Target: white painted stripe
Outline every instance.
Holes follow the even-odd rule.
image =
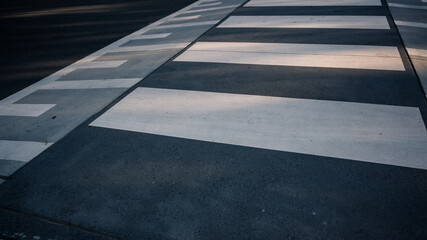
[[[410,48],[406,48],[410,56],[417,56],[426,57],[427,59],[427,50],[421,49]]]
[[[188,10],[184,13],[194,13],[199,12],[212,11],[224,9],[235,8],[239,7],[241,5],[227,5],[229,6],[213,7],[211,8],[197,9]]]
[[[135,39],[154,39],[165,38],[172,34],[170,33],[164,33],[160,34],[147,34],[136,36],[133,37],[132,40]]]
[[[157,27],[157,29],[166,29],[173,28],[190,27],[196,26],[209,25],[214,25],[220,21],[203,21],[201,22],[194,22],[188,23],[174,24],[162,25]]]
[[[128,61],[126,60],[119,60],[117,61],[96,61],[88,62],[84,64],[78,66],[78,68],[114,68],[118,67],[124,63]]]
[[[0,179],[0,185],[4,183],[5,181],[6,180]]]
[[[169,22],[177,21],[181,21],[190,20],[197,19],[202,15],[192,15],[192,16],[176,17],[168,21]]]
[[[231,16],[221,24],[217,28],[320,28],[343,29],[390,29],[386,16]]]
[[[268,65],[285,66],[319,67],[340,68],[365,69],[388,70],[403,71],[405,70],[398,51],[396,47],[375,46],[353,45],[306,44],[259,43],[231,42],[198,42],[178,57],[173,61],[196,62],[229,63],[242,64]]]
[[[161,44],[151,45],[131,46],[120,47],[113,49],[111,49],[110,52],[126,52],[145,51],[163,50],[166,49],[177,49],[184,48],[190,44],[189,42],[185,43],[177,43]]]
[[[86,80],[64,81],[58,81],[52,82],[42,87],[42,89],[48,89],[52,90],[57,89],[88,89],[111,88],[129,88],[133,86],[141,80],[141,78],[126,78],[122,79],[113,79],[91,80]]]
[[[0,116],[5,116],[24,117],[37,117],[41,115],[56,105],[54,104],[15,104],[4,103],[0,104]]]
[[[53,143],[42,142],[20,141],[0,140],[0,159],[9,160],[14,160],[27,162],[31,160],[42,152],[49,147]]]
[[[401,26],[417,27],[422,28],[427,28],[427,24],[425,23],[414,22],[402,21],[395,21],[396,25]]]
[[[388,3],[389,6],[392,7],[404,8],[413,9],[418,9],[422,10],[427,9],[427,6],[411,5],[406,4],[392,3]]]
[[[245,7],[261,7],[294,6],[381,6],[381,0],[321,0],[323,1],[315,0],[252,0],[245,5]]]
[[[427,3],[427,0],[422,0],[423,3]]]
[[[138,88],[124,99],[89,125],[102,127],[169,136],[213,142],[331,157],[427,169],[427,134],[419,108],[356,103],[286,98],[205,92],[178,90],[143,88]]]
[[[212,2],[210,3],[204,3],[197,6],[198,7],[207,7],[219,5],[223,2]]]
[[[281,54],[299,54],[322,55],[354,56],[388,57],[395,58],[401,58],[397,47],[381,46],[357,45],[346,45],[324,44],[309,44],[287,43],[268,43],[246,42],[197,42],[187,50],[197,51],[236,52],[270,53]]]

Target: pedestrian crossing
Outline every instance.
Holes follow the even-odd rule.
[[[423,169],[427,169],[427,133],[420,108],[425,108],[425,101],[419,93],[416,100],[406,103],[391,97],[379,99],[387,90],[387,81],[402,84],[408,84],[408,77],[415,86],[416,80],[402,57],[399,42],[371,41],[375,44],[367,44],[358,34],[367,35],[373,30],[383,31],[378,35],[396,34],[386,15],[372,15],[371,8],[385,7],[378,1],[292,1],[282,0],[264,1],[252,0],[207,33],[164,67],[170,66],[174,74],[182,74],[177,77],[160,76],[152,81],[148,79],[130,94],[90,124],[90,126],[115,129],[187,139],[319,156]],[[282,7],[279,15],[262,14],[263,8],[252,15],[239,10],[260,7]],[[274,69],[282,74],[281,80],[270,85],[267,75],[261,72]],[[311,33],[334,34],[327,44],[315,38],[307,40]],[[334,7],[350,7],[354,15],[345,14],[333,15]],[[293,35],[301,41],[286,42],[286,38],[275,38],[275,33]],[[330,7],[329,14],[315,15],[319,7]],[[272,86],[289,85],[293,90],[278,91]],[[302,79],[306,82],[308,77],[313,86],[298,83],[295,79]],[[405,90],[388,88],[396,97]],[[300,15],[295,15],[290,8],[287,15],[287,7],[298,7]],[[326,88],[315,88],[325,82],[329,84]],[[372,94],[367,101],[364,95],[370,90]],[[352,84],[360,84],[354,94]],[[249,86],[256,83],[261,90]],[[256,71],[247,66],[259,66]],[[342,88],[343,92],[337,94],[337,88]],[[228,80],[220,80],[215,77],[220,76]],[[368,75],[378,76],[371,80]],[[308,93],[294,93],[303,91]]]

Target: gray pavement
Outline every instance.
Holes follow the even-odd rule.
[[[419,79],[420,74],[407,46],[400,27],[393,24],[398,20],[385,1],[367,0],[332,1],[291,1],[254,0],[245,2],[205,1],[206,6],[186,8],[181,20],[153,25],[164,26],[142,34],[135,34],[109,49],[121,49],[104,53],[95,61],[106,62],[128,61],[113,69],[89,69],[73,68],[47,86],[79,86],[79,90],[38,88],[14,104],[52,104],[52,98],[57,105],[36,117],[9,117],[8,126],[32,125],[40,119],[46,122],[65,117],[56,125],[45,123],[27,133],[3,128],[0,133],[6,136],[2,155],[26,158],[29,163],[14,173],[16,160],[6,158],[2,170],[11,174],[0,187],[0,229],[3,239],[422,239],[427,238],[427,194],[427,103]],[[24,136],[30,141],[49,144],[32,157],[31,152],[8,150]],[[113,79],[143,79],[125,88],[100,88],[98,80]],[[173,51],[141,49],[170,43],[169,38],[175,43],[187,43]],[[33,131],[51,131],[53,140],[45,141],[30,137]],[[76,121],[68,131],[64,122]],[[96,107],[90,102],[102,99]],[[79,110],[66,110],[77,105]]]

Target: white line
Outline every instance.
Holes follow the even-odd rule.
[[[78,68],[114,68],[118,67],[128,61],[126,60],[120,60],[116,61],[94,61],[83,64],[78,66]]]
[[[386,16],[231,16],[221,24],[217,28],[319,28],[342,29],[390,29]]]
[[[427,9],[427,6],[412,5],[404,4],[392,3],[388,3],[389,7],[407,8],[410,9],[418,9],[423,10]]]
[[[14,160],[27,162],[31,160],[42,152],[49,147],[53,143],[22,141],[18,141],[0,140],[0,159],[9,160]]]
[[[402,21],[395,21],[396,25],[401,26],[417,27],[422,28],[427,28],[427,24],[425,23],[414,22]]]
[[[400,55],[396,47],[352,45],[307,44],[258,43],[232,42],[198,42],[192,46],[173,61],[196,62],[228,63],[243,64],[268,65],[285,66],[317,67],[340,68],[367,69],[405,71]]]
[[[207,3],[198,5],[197,7],[207,7],[219,5],[223,2],[213,2],[211,3]]]
[[[161,34],[148,34],[136,36],[132,38],[132,40],[135,39],[154,39],[165,38],[172,34],[170,33],[165,33]]]
[[[56,105],[54,104],[17,104],[1,103],[0,106],[0,116],[4,116],[25,117],[37,117],[41,115]]]
[[[202,15],[192,15],[192,16],[176,17],[168,21],[168,22],[181,21],[190,20],[197,19]]]
[[[348,159],[418,168],[427,169],[427,134],[419,108],[356,103],[286,98],[178,90],[143,88],[138,88],[124,99],[89,125],[102,127],[191,139],[244,146]]]
[[[427,59],[427,50],[421,49],[410,48],[406,48],[410,56],[417,56],[426,57]]]
[[[315,0],[252,0],[245,5],[245,7],[263,7],[294,6],[381,6],[381,0],[321,0],[323,1]]]
[[[427,3],[427,0],[422,0],[423,3]]]
[[[157,29],[166,29],[173,28],[190,27],[194,26],[209,25],[214,25],[220,21],[203,21],[201,22],[194,22],[188,23],[176,24],[162,25],[157,27]]]
[[[201,9],[188,10],[184,13],[194,13],[198,12],[211,11],[224,9],[235,8],[239,7],[241,5],[228,5],[230,6],[225,6],[209,8]]]
[[[5,181],[6,180],[0,179],[0,185],[4,183]]]
[[[130,46],[120,47],[113,49],[110,50],[110,52],[126,52],[145,51],[163,50],[166,49],[179,49],[184,48],[190,44],[189,42],[185,43],[178,43],[162,44],[148,45],[134,46]]]
[[[86,80],[64,81],[58,81],[52,82],[42,87],[42,89],[48,89],[52,90],[57,89],[88,89],[111,88],[129,88],[133,86],[141,80],[141,78],[126,78],[122,79],[113,79],[91,80]]]

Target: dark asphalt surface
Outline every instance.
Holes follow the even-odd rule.
[[[33,236],[54,236],[59,239],[190,239],[427,239],[427,172],[423,170],[309,155],[206,142],[87,126],[101,114],[90,119],[13,175],[0,189],[1,219],[10,218],[11,221],[0,220],[0,228],[18,232],[28,231]],[[403,58],[406,72],[298,67],[257,66],[253,65],[168,62],[135,87],[145,87],[204,91],[354,102],[419,107],[426,121],[426,102],[418,81],[407,59]],[[199,41],[246,41],[348,44],[398,46],[401,54],[406,56],[394,27],[389,31],[353,30],[250,30],[213,29],[201,37]],[[358,14],[388,14],[385,8],[301,9],[275,8],[275,14],[286,14],[295,11],[309,15],[321,11],[341,11],[343,15]],[[244,14],[263,14],[260,10],[236,10],[235,15],[250,11]]]
[[[0,55],[0,100],[28,86],[90,54],[123,37],[184,7],[196,1],[193,0],[126,0],[122,1],[108,0],[50,0],[42,1],[20,0],[0,1],[0,30],[1,34]]]

